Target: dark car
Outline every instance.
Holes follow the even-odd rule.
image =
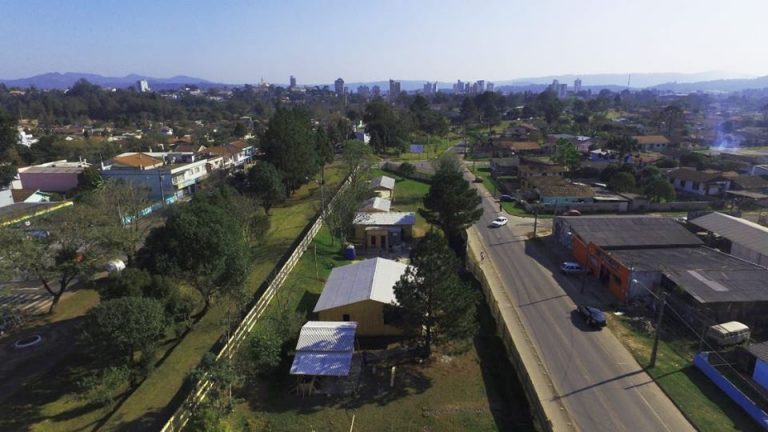
[[[499,199],[503,202],[514,202],[515,200],[515,198],[513,196],[509,195],[500,195]]]
[[[588,325],[592,326],[599,329],[606,326],[606,318],[604,313],[600,310],[594,307],[583,305],[579,305],[577,308],[578,313],[581,315]]]

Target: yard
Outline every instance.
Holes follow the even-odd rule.
[[[88,367],[83,358],[76,350],[63,358],[61,362],[28,383],[0,408],[0,430],[64,431],[92,429],[100,426],[104,430],[140,430],[157,429],[159,422],[169,415],[166,408],[178,393],[189,371],[197,365],[202,357],[222,335],[235,310],[234,301],[223,300],[214,304],[210,310],[181,341],[169,341],[161,347],[158,363],[147,379],[125,401],[119,401],[113,411],[94,407],[78,397],[77,381],[82,378]],[[282,206],[272,209],[271,225],[266,244],[256,248],[256,255],[248,280],[248,287],[253,291],[258,287],[293,241],[320,207],[320,191],[316,184],[312,183],[303,187]],[[335,167],[326,171],[329,190],[340,183],[340,171]],[[63,301],[61,313],[74,314]]]
[[[491,431],[500,430],[533,431],[532,422],[527,402],[504,352],[503,344],[494,336],[495,326],[486,309],[480,312],[482,329],[467,352],[451,353],[443,346],[430,363],[421,365],[414,362],[398,363],[395,388],[389,388],[391,363],[381,362],[375,372],[369,367],[361,373],[359,392],[348,396],[325,396],[315,395],[302,398],[293,391],[297,381],[287,373],[288,364],[272,378],[250,383],[237,396],[239,402],[227,421],[234,430],[298,431],[317,430],[349,430],[354,415],[356,431]],[[333,241],[324,227],[291,274],[280,292],[267,311],[264,320],[276,314],[293,310],[308,317],[332,268],[350,263],[341,258],[339,241]],[[397,194],[405,191],[398,182]]]
[[[692,358],[698,347],[698,343],[688,338],[662,332],[663,336],[659,344],[656,367],[647,371],[696,428],[702,432],[747,431],[759,431],[757,424],[750,418],[703,374],[692,363]],[[653,340],[651,335],[640,330],[631,325],[627,318],[609,319],[609,327],[624,344],[641,365],[648,365]],[[672,322],[663,325],[674,325]]]

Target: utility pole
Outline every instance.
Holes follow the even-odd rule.
[[[649,365],[648,367],[651,368],[655,367],[657,355],[659,339],[660,335],[660,327],[662,323],[663,315],[666,302],[666,292],[662,292],[659,301],[659,308],[656,325],[654,339],[654,343],[652,349]]]
[[[536,207],[534,223],[533,238],[536,238],[537,225],[539,209],[538,206]]]

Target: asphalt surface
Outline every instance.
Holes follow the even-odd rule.
[[[531,245],[525,241],[533,226],[531,219],[509,216],[509,225],[499,228],[491,228],[488,223],[499,214],[499,204],[481,187],[477,187],[483,198],[484,215],[476,225],[484,251],[486,266],[489,262],[498,274],[511,300],[516,307],[528,334],[551,379],[557,396],[564,405],[570,419],[579,431],[690,431],[695,430],[681,413],[618,340],[608,329],[591,330],[574,311],[577,303],[595,303],[593,296],[581,293],[581,278],[561,276],[541,245]],[[541,366],[527,364],[528,368]]]

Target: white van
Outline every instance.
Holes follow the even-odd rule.
[[[749,327],[742,323],[735,321],[714,325],[709,328],[706,335],[708,339],[721,346],[738,344],[749,340],[750,336],[750,331]]]

